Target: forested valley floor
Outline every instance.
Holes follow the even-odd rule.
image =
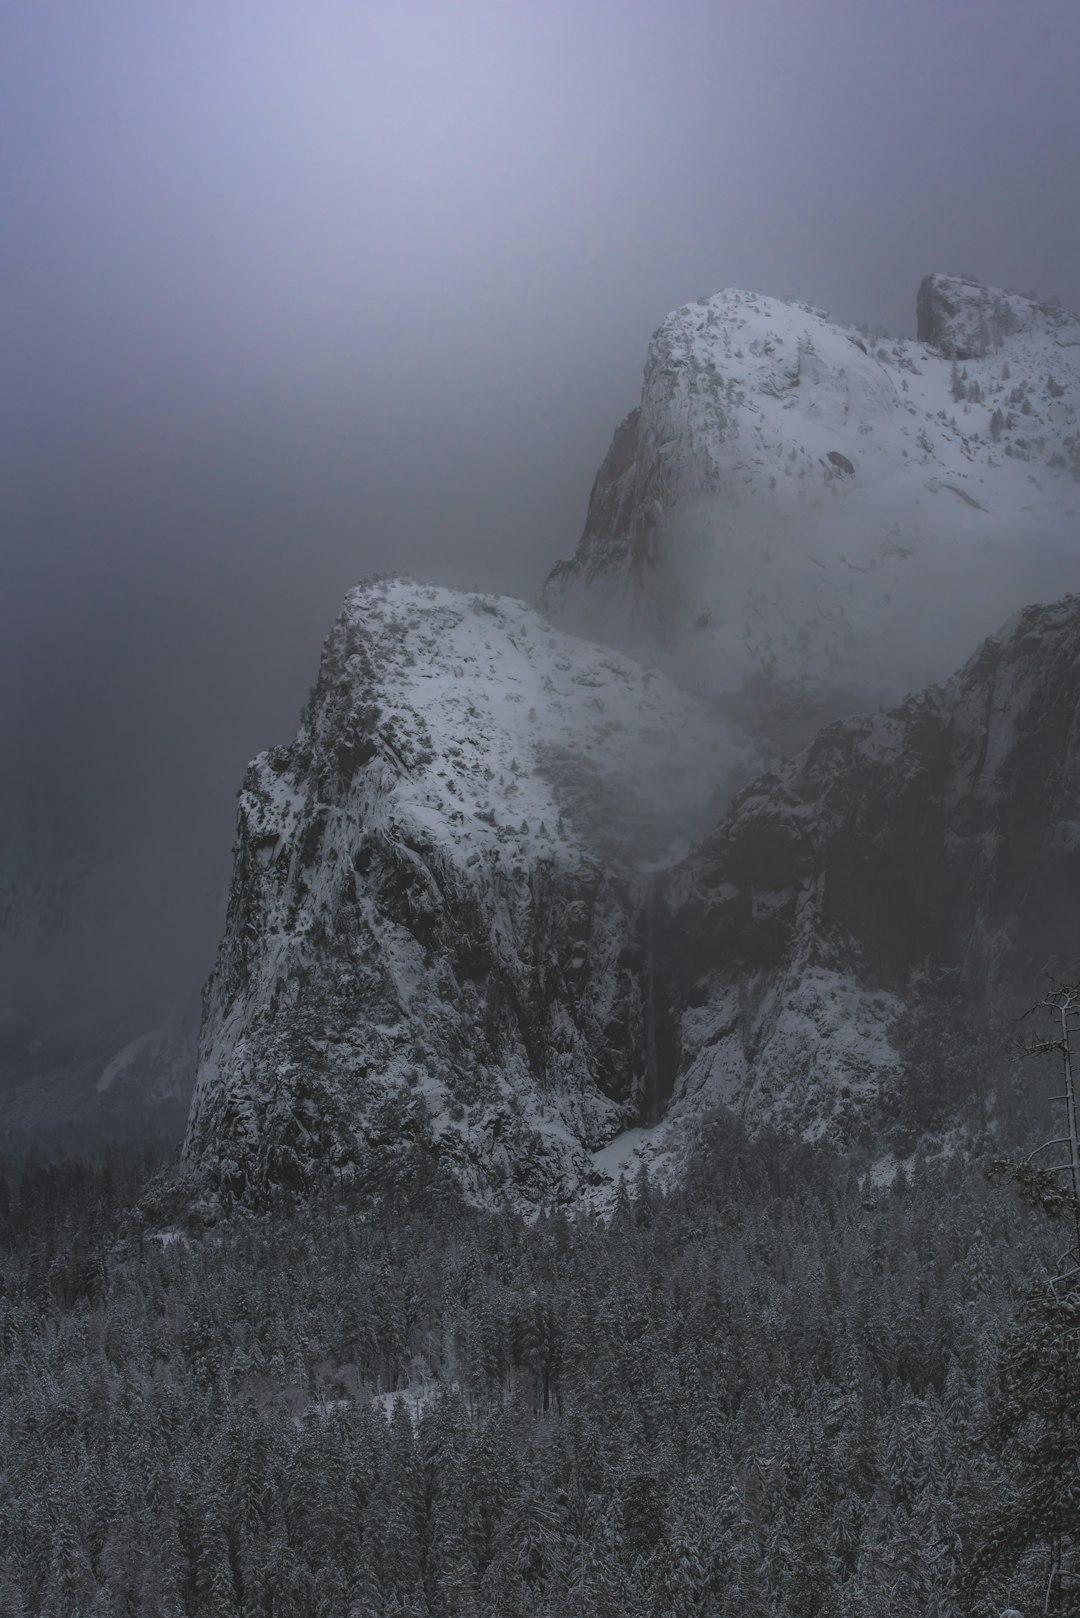
[[[555,1213],[533,1221],[465,1209],[425,1154],[403,1164],[375,1206],[344,1205],[329,1186],[302,1205],[200,1220],[180,1173],[134,1151],[99,1163],[7,1163],[0,1192],[0,1616],[358,1618],[387,1613],[422,1618],[685,1618],[834,1618],[1040,1610],[1045,1569],[1036,1552],[1014,1558],[965,1593],[961,1580],[975,1540],[1011,1485],[985,1440],[1001,1381],[1001,1346],[1015,1337],[1015,1294],[1043,1274],[1059,1233],[961,1156],[913,1164],[885,1186],[825,1153],[766,1135],[750,1140],[730,1118],[710,1124],[683,1187],[663,1196],[642,1179],[619,1195],[612,1221]]]

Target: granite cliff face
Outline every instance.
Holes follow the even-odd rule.
[[[351,1179],[386,1175],[396,1153],[423,1143],[479,1198],[510,1195],[523,1207],[571,1194],[594,1172],[590,1154],[627,1127],[652,1123],[663,1109],[658,1056],[669,1040],[657,880],[715,813],[714,795],[752,755],[744,742],[652,671],[553,631],[520,603],[394,582],[354,590],[328,644],[297,742],[256,759],[244,784],[226,933],[206,997],[197,1084],[185,1149],[234,1196],[256,1195],[273,1183],[301,1189],[330,1171]]]
[[[1075,978],[1080,940],[1075,911],[1080,887],[1080,597],[1026,609],[984,645],[953,680],[886,713],[830,724],[794,762],[748,786],[723,822],[673,877],[667,896],[681,950],[680,1074],[674,1088],[675,1110],[716,1100],[842,1140],[852,1114],[910,1077],[889,1031],[925,985],[945,982],[968,1008],[1022,1011],[1047,973]]]
[[[445,1167],[472,1198],[524,1207],[605,1195],[638,1159],[674,1174],[700,1116],[720,1104],[844,1146],[901,1113],[918,1129],[930,1114],[902,1100],[937,1083],[919,1041],[929,996],[968,1008],[1024,1002],[1045,969],[1074,976],[1080,845],[1080,601],[1020,611],[946,684],[902,695],[950,672],[1006,611],[1075,582],[1080,461],[1080,322],[1056,309],[956,278],[929,277],[918,293],[919,341],[868,340],[807,307],[730,291],[673,313],[650,344],[640,406],[621,425],[595,484],[581,546],[548,580],[548,608],[565,624],[632,649],[667,672],[555,629],[519,603],[392,581],[357,588],[331,634],[298,738],[254,761],[243,788],[226,934],[208,987],[185,1155],[227,1196],[259,1201],[275,1186],[305,1191],[329,1175],[378,1190],[420,1152]],[[929,1109],[944,1127],[950,1098]]]
[[[1050,339],[1054,347],[1074,347],[1080,344],[1080,320],[1053,303],[983,285],[968,277],[929,275],[920,284],[916,305],[916,338],[952,361],[979,361],[1002,351],[1011,338]]]
[[[722,696],[760,724],[769,722],[770,705],[791,709],[806,740],[823,716],[897,700],[904,692],[947,676],[977,641],[1027,600],[1052,598],[1071,587],[1077,562],[1080,458],[1080,321],[1054,308],[956,278],[934,276],[923,282],[918,299],[919,341],[875,339],[836,324],[811,307],[732,290],[676,310],[648,345],[640,406],[621,425],[596,480],[577,554],[554,568],[545,591],[549,612],[576,631],[654,656],[684,687]]]
[[[523,1208],[603,1194],[638,1159],[673,1173],[698,1118],[719,1104],[843,1146],[920,1076],[894,1031],[928,986],[946,984],[970,1007],[1025,1000],[1045,969],[1074,974],[1080,847],[1080,598],[1021,612],[948,682],[877,716],[834,722],[790,763],[755,777],[723,813],[724,792],[753,759],[740,737],[652,672],[552,631],[520,604],[393,582],[355,591],[332,634],[298,740],[255,761],[244,784],[227,930],[208,990],[186,1157],[229,1195],[257,1199],[275,1184],[303,1191],[329,1174],[376,1187],[390,1182],[403,1152],[430,1151],[476,1200],[508,1200]]]

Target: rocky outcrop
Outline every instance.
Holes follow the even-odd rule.
[[[904,692],[947,677],[973,644],[1025,601],[1070,589],[1077,559],[1076,470],[1080,453],[1080,322],[1048,306],[956,278],[932,276],[919,289],[919,341],[870,339],[807,306],[730,290],[671,313],[648,345],[640,407],[619,429],[593,490],[578,551],[551,572],[545,603],[559,623],[659,660],[681,685],[722,699],[766,726],[773,708],[801,707],[805,741],[825,716],[896,701]]]
[[[298,740],[255,761],[244,784],[227,929],[205,1002],[198,1080],[184,1152],[225,1193],[257,1201],[276,1186],[305,1191],[330,1175],[375,1189],[391,1184],[400,1161],[429,1153],[476,1201],[508,1200],[525,1209],[591,1194],[643,1157],[672,1173],[700,1118],[719,1105],[846,1147],[910,1089],[937,1084],[895,1032],[941,984],[968,1009],[1023,1006],[1046,970],[1075,977],[1080,866],[1080,597],[1022,611],[949,681],[882,714],[833,722],[792,762],[755,777],[722,814],[722,783],[751,761],[736,736],[653,672],[549,630],[521,604],[394,582],[356,590],[331,635]]]
[[[994,620],[1075,574],[1080,323],[1025,300],[938,276],[920,290],[920,343],[867,341],[808,307],[731,291],[674,312],[650,343],[640,407],[621,426],[595,483],[580,551],[548,580],[548,606],[565,624],[627,647],[676,676],[553,629],[519,603],[386,580],[354,590],[330,637],[297,740],[257,758],[244,781],[226,932],[207,992],[185,1156],[227,1195],[252,1200],[336,1178],[379,1191],[419,1158],[442,1165],[472,1198],[531,1208],[604,1190],[638,1156],[675,1164],[699,1117],[719,1104],[844,1144],[911,1083],[930,1084],[901,1037],[927,984],[949,983],[969,1007],[1027,994],[1045,967],[1075,976],[1075,899],[1080,867],[1080,604],[1025,609],[947,684],[897,702],[902,693],[945,675]],[[763,760],[813,738],[794,761],[761,775]],[[889,698],[888,712],[819,727],[822,716],[866,711]]]
[[[1048,338],[1066,348],[1080,342],[1080,318],[1060,309],[1056,304],[982,285],[970,278],[936,274],[925,277],[919,287],[916,303],[917,338],[953,361],[977,361],[999,352],[1013,335]]]
[[[329,1174],[379,1184],[398,1151],[433,1151],[476,1199],[509,1196],[525,1208],[570,1196],[593,1172],[590,1154],[626,1127],[654,1121],[667,1099],[657,1061],[668,1042],[666,960],[655,903],[656,875],[707,821],[714,792],[747,755],[735,736],[653,672],[551,630],[519,603],[394,582],[354,590],[330,638],[297,741],[258,758],[244,781],[225,938],[206,994],[198,1076],[185,1149],[231,1196],[259,1197],[275,1184],[299,1190]]]
[[[905,1075],[889,1029],[922,982],[946,978],[969,1008],[1024,1008],[1046,972],[1075,978],[1080,949],[1075,907],[1080,890],[1080,598],[1028,609],[987,642],[952,681],[882,715],[833,723],[794,762],[748,786],[720,826],[671,880],[672,927],[683,948],[680,1073],[675,1104],[703,1106],[710,1095],[758,1116],[780,1116],[812,1133],[843,1132],[845,1118]]]

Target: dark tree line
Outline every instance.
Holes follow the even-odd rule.
[[[975,1550],[1007,1530],[1008,1483],[982,1437],[999,1407],[1001,1346],[1011,1344],[1013,1291],[1041,1268],[1046,1226],[960,1159],[925,1165],[881,1188],[827,1156],[769,1135],[750,1142],[730,1119],[710,1127],[680,1192],[662,1196],[644,1179],[620,1193],[611,1223],[553,1212],[533,1223],[463,1209],[425,1155],[375,1209],[325,1200],[209,1223],[190,1218],[190,1188],[137,1162],[10,1170],[0,1199],[0,1615],[76,1615],[430,1615],[803,1618],[990,1611],[992,1602],[1033,1610],[1042,1553],[1032,1541],[970,1573]]]

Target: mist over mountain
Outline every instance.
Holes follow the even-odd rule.
[[[638,1160],[676,1177],[696,1129],[718,1105],[847,1150],[960,1127],[971,1084],[957,1070],[936,1101],[928,1028],[1018,1006],[1039,971],[1068,974],[1072,931],[1059,894],[1072,883],[1077,652],[1076,598],[1016,613],[1048,565],[1075,576],[1080,320],[973,282],[929,276],[919,290],[920,341],[873,346],[809,310],[732,292],[673,314],[649,347],[642,410],[620,428],[595,485],[578,557],[554,568],[547,597],[558,612],[665,666],[670,675],[548,627],[517,603],[393,581],[354,590],[330,637],[297,741],[258,758],[245,781],[227,927],[207,996],[186,1158],[230,1200],[314,1187],[323,1174],[376,1183],[402,1149],[422,1141],[470,1197],[530,1208],[604,1194]],[[788,765],[777,758],[839,705],[900,695],[926,665],[943,672],[986,613],[1015,612],[954,679],[883,713],[829,725]]]
[[[562,6],[333,6],[220,7],[201,0],[169,13],[115,0],[75,9],[51,1],[8,10],[2,21],[0,183],[7,222],[0,266],[8,317],[0,379],[0,493],[5,587],[0,594],[1,889],[55,892],[61,871],[98,871],[69,896],[66,927],[4,951],[3,1006],[51,1026],[101,1024],[123,1039],[160,1020],[209,971],[224,901],[236,791],[244,760],[293,732],[327,626],[358,576],[401,570],[441,584],[534,597],[556,557],[569,554],[611,428],[637,397],[646,340],[665,311],[726,285],[831,308],[840,320],[912,335],[912,291],[930,266],[954,267],[1080,308],[1073,189],[1078,112],[1069,67],[1080,45],[1075,7],[1041,0],[1020,25],[1006,0],[982,8],[979,28],[925,0],[896,13],[769,4],[735,12],[696,3]]]
[[[1026,600],[1052,599],[1072,587],[1077,577],[1077,475],[1080,470],[1080,320],[1056,307],[961,279],[931,275],[919,286],[917,340],[879,340],[836,325],[810,307],[729,291],[676,311],[660,326],[647,352],[641,403],[618,429],[595,485],[576,557],[555,565],[544,598],[557,620],[659,658],[684,685],[751,706],[803,709],[806,719],[879,704],[948,674],[978,640]]]
[[[1080,520],[1080,10],[1073,0],[717,5],[711,0],[183,0],[39,0],[0,11],[0,1618],[1032,1618],[1074,1618],[1080,1599],[1080,1134]]]
[[[1075,580],[1080,322],[1059,308],[961,279],[929,276],[919,289],[919,339],[871,339],[807,307],[730,291],[673,313],[649,345],[642,405],[620,428],[595,482],[578,556],[552,570],[545,599],[556,618],[663,668],[699,704],[691,722],[673,692],[655,733],[697,727],[728,763],[702,775],[693,825],[668,804],[668,831],[654,850],[632,839],[615,858],[631,881],[607,930],[636,939],[656,928],[652,875],[706,833],[739,782],[809,738],[832,714],[878,706],[949,672],[981,635],[1033,596],[1056,597]],[[140,1091],[176,1099],[192,1081],[202,942],[219,916],[225,876],[220,859],[198,867],[185,825],[209,779],[187,782],[168,716],[148,713],[140,686],[104,685],[118,731],[144,726],[144,753],[118,760],[118,778],[99,787],[98,806],[71,785],[82,737],[65,744],[63,715],[39,760],[56,781],[39,823],[17,822],[18,790],[10,799],[2,920],[6,1085],[12,1116],[27,1123],[86,1105],[124,1108]],[[666,1052],[665,1098],[676,1084],[678,1008],[652,1004],[655,983],[630,995],[634,1010],[596,1012],[599,1041],[584,1070],[623,1070],[608,1123],[570,1128],[574,1152],[645,1120],[641,1095],[657,1084],[657,1029]],[[569,763],[587,743],[587,721],[567,715],[524,773],[578,780],[567,811],[574,836],[599,837],[600,884],[624,815],[640,832],[656,767],[646,747],[619,786],[603,783],[602,754]],[[240,974],[227,993],[244,1001],[246,1023],[228,1014],[243,1051],[278,989]],[[535,702],[506,711],[507,758],[534,747]],[[405,703],[410,725],[429,725],[428,704],[447,676],[436,660]],[[165,811],[148,819],[145,772],[156,756],[175,779]],[[550,1035],[531,1029],[521,1053],[533,1076],[548,1068]],[[486,808],[501,823],[521,785],[503,772]],[[370,1016],[364,992],[336,1017],[341,1035]],[[549,985],[511,992],[518,1009],[536,997],[560,1006],[562,991]],[[428,1027],[444,992],[436,969],[430,1006],[410,1014]],[[147,628],[146,653],[158,659],[178,652]],[[485,681],[516,679],[494,653]],[[532,838],[554,805],[521,817]],[[646,971],[637,943],[626,957],[632,977]],[[416,660],[430,663],[438,638],[433,627]],[[306,800],[313,786],[303,766],[292,789]],[[574,876],[565,877],[562,903],[576,905]],[[380,1095],[400,1062],[387,1054]],[[528,656],[527,681],[550,688]],[[594,691],[588,705],[603,713],[607,697]],[[467,931],[488,926],[483,905]],[[613,1029],[626,1016],[632,1045]],[[584,962],[600,946],[581,939]],[[381,712],[376,690],[362,700]],[[491,1059],[507,1061],[496,1038]]]

